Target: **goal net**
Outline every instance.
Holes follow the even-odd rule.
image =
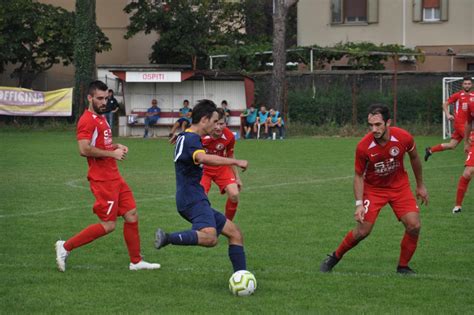
[[[453,94],[461,90],[462,86],[463,78],[461,77],[444,77],[443,80],[443,98],[442,102],[444,102]],[[451,137],[452,130],[453,126],[453,122],[448,120],[445,115],[444,110],[442,114],[443,118],[443,140]],[[453,107],[453,103],[449,107],[452,114],[454,110]]]

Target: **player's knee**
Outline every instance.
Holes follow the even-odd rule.
[[[134,209],[129,211],[123,216],[125,221],[130,223],[137,222],[138,220],[138,214],[136,209]]]
[[[112,232],[114,231],[116,226],[116,222],[114,221],[103,221],[105,222],[101,222],[101,223],[105,230],[107,234]]]
[[[463,173],[463,177],[467,179],[467,180],[471,180],[474,176],[474,167],[466,167]]]
[[[238,202],[239,200],[239,193],[238,188],[227,189],[228,198],[233,202]]]
[[[364,239],[368,236],[369,236],[371,232],[371,228],[363,227],[358,227],[355,232],[354,234],[354,238],[358,241],[360,241]]]
[[[418,220],[417,222],[414,222],[407,224],[406,228],[406,232],[409,234],[414,235],[418,235],[420,232],[421,228],[421,224]]]
[[[209,235],[203,243],[204,246],[207,247],[214,247],[218,244],[218,240],[217,236],[213,235]]]

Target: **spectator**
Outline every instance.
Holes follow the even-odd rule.
[[[169,135],[170,138],[172,138],[179,127],[181,127],[181,131],[185,131],[185,129],[191,125],[191,120],[192,110],[189,106],[189,101],[184,99],[183,103],[183,107],[179,110],[179,118],[174,124]]]
[[[156,124],[160,116],[161,109],[157,106],[158,103],[156,99],[153,99],[151,103],[152,105],[147,111],[145,119],[145,129],[144,138],[148,137],[149,126],[152,125]]]
[[[226,100],[223,100],[221,103],[221,107],[224,111],[225,114],[224,121],[226,125],[229,123],[231,113],[229,109],[228,108],[228,104]]]
[[[108,93],[107,102],[106,106],[105,115],[107,121],[111,129],[113,126],[113,119],[114,113],[116,113],[119,109],[119,105],[117,100],[115,99],[113,90],[109,88]]]
[[[265,136],[268,137],[268,127],[266,123],[269,116],[269,112],[267,110],[265,105],[263,105],[260,107],[260,111],[258,113],[256,123],[254,126],[254,131],[257,135],[257,139],[261,138],[260,137],[260,131],[262,124],[264,127]]]
[[[248,107],[240,116],[241,117],[245,117],[244,127],[245,137],[247,139],[251,138],[251,133],[254,128],[255,123],[257,119],[257,112],[254,106],[255,105],[251,105],[249,109]]]
[[[279,139],[283,140],[283,135],[284,123],[283,119],[279,111],[277,111],[273,108],[271,108],[269,112],[270,112],[270,114],[267,120],[266,125],[266,130],[270,130],[272,134],[275,133],[275,128],[278,129],[279,135]],[[268,137],[270,140],[270,135]]]

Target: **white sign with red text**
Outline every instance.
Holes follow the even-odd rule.
[[[164,72],[162,71],[158,72],[152,71],[154,72],[130,72],[126,71],[126,82],[181,82],[181,72]]]

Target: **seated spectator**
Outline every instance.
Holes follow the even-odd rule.
[[[247,139],[251,138],[251,134],[257,119],[257,112],[254,106],[255,105],[251,105],[249,109],[248,107],[240,116],[241,117],[245,117],[244,126],[245,138]]]
[[[260,106],[260,110],[257,115],[256,124],[254,124],[254,131],[257,135],[257,139],[261,138],[260,137],[260,132],[261,126],[265,126],[264,127],[265,136],[268,137],[268,127],[266,123],[269,116],[269,112],[267,110],[265,105]]]
[[[278,129],[279,135],[279,139],[283,139],[283,135],[284,123],[283,119],[279,111],[277,111],[273,108],[271,108],[269,112],[270,112],[270,114],[267,120],[266,125],[266,129],[269,129],[272,134],[276,132],[275,128],[276,129]],[[271,139],[270,134],[267,139]]]
[[[189,101],[184,99],[183,103],[183,107],[179,110],[179,118],[174,124],[169,135],[170,138],[172,138],[179,127],[181,127],[181,131],[185,131],[185,129],[191,125],[191,120],[192,110],[189,106]]]
[[[143,137],[146,138],[148,137],[149,126],[152,125],[156,124],[160,116],[161,109],[157,106],[158,103],[156,99],[153,99],[151,103],[152,103],[152,105],[147,111],[145,119],[145,132]]]
[[[224,111],[225,114],[224,121],[226,125],[229,123],[231,113],[229,109],[228,108],[228,104],[226,100],[223,100],[221,103],[221,107]]]

